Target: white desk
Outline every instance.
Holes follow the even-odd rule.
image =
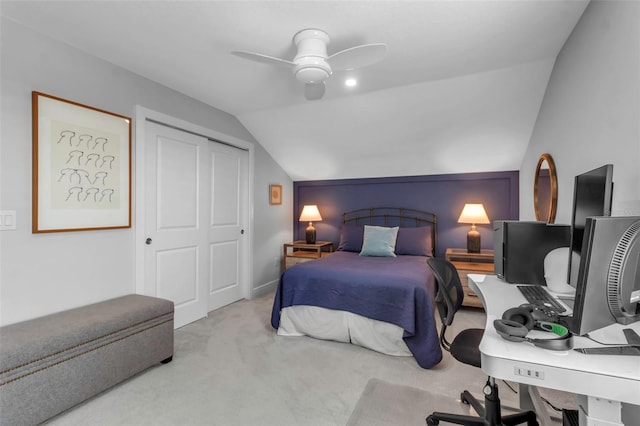
[[[625,426],[640,425],[640,356],[585,355],[574,351],[554,351],[536,347],[529,343],[509,342],[498,335],[493,325],[494,320],[501,318],[504,311],[527,302],[515,285],[506,283],[493,275],[475,275],[469,274],[469,285],[481,299],[487,315],[485,331],[480,347],[483,371],[492,377],[517,382],[522,385],[537,386],[565,391],[577,394],[580,407],[580,425],[623,425],[623,417],[626,422]],[[629,326],[640,333],[640,321],[628,326],[617,324],[589,333],[594,339],[618,344],[627,344],[621,329]],[[574,337],[574,348],[600,346],[583,337]],[[527,371],[536,372],[538,377],[524,375]],[[532,409],[528,405],[525,398],[523,408]],[[549,337],[544,333],[536,337]]]

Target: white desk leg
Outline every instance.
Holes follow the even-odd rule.
[[[538,390],[536,386],[531,386],[524,384],[519,384],[519,407],[523,410],[531,410],[536,413],[538,421],[541,426],[551,426],[556,424],[548,413],[545,403],[541,398]]]
[[[621,403],[614,401],[589,396],[577,395],[577,399],[579,407],[580,426],[624,426],[621,417]]]

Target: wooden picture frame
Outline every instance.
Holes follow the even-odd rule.
[[[126,228],[131,228],[131,118],[34,91],[32,97],[33,166],[32,195],[32,233],[38,233]]]
[[[270,194],[270,204],[273,205],[281,205],[282,203],[282,185],[276,184],[272,184],[269,186]]]

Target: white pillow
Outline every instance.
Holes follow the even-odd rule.
[[[362,249],[359,255],[362,256],[393,257],[396,257],[395,248],[397,237],[399,227],[385,227],[365,225],[364,228],[364,232]]]

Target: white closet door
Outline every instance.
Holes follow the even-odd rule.
[[[208,307],[210,311],[243,298],[241,257],[244,252],[242,245],[244,240],[244,216],[247,185],[248,163],[248,152],[243,150],[219,143],[211,142],[210,147],[211,186],[212,190],[209,227],[210,261],[210,278],[208,290]]]
[[[171,300],[175,303],[174,323],[177,328],[207,315],[207,289],[209,278],[209,258],[208,223],[210,200],[209,141],[205,138],[147,121],[145,141],[145,230],[146,238],[145,259],[145,294],[154,295]]]

